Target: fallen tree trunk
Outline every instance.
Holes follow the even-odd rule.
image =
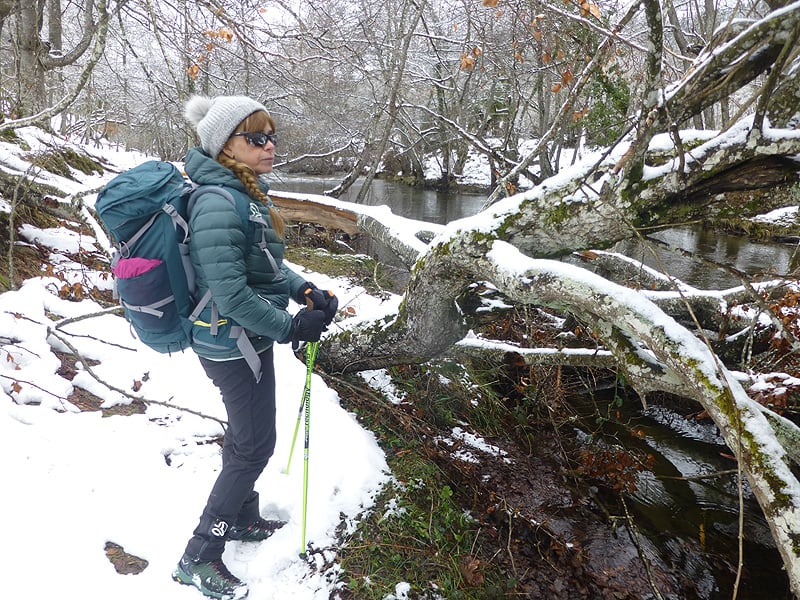
[[[707,344],[667,315],[642,293],[612,283],[581,268],[546,259],[588,249],[606,248],[644,228],[666,227],[696,218],[748,217],[778,206],[777,195],[764,195],[762,203],[729,204],[726,191],[796,185],[800,137],[795,131],[765,128],[759,110],[711,138],[699,139],[673,127],[773,66],[779,60],[783,61],[767,81],[771,86],[780,75],[800,30],[800,2],[795,2],[750,25],[723,46],[701,56],[687,75],[669,89],[659,90],[642,114],[636,138],[580,162],[567,176],[560,174],[527,191],[500,201],[478,215],[450,224],[427,244],[428,238],[385,223],[371,222],[371,231],[399,254],[412,273],[398,312],[369,323],[357,323],[327,337],[316,360],[328,371],[344,372],[423,362],[443,355],[468,333],[455,300],[474,282],[487,281],[516,303],[548,307],[572,315],[594,331],[603,347],[613,353],[617,365],[643,394],[660,388],[698,401],[715,422],[759,502],[782,557],[793,593],[800,596],[800,483],[786,464],[789,460],[781,442],[792,445],[791,454],[796,457],[797,428],[784,420],[765,417],[763,408],[751,400]],[[649,142],[669,128],[673,146],[672,158],[654,164],[648,161]]]
[[[459,288],[458,273],[462,283],[478,278],[487,279],[514,302],[567,310],[581,321],[590,324],[614,353],[618,365],[634,383],[646,379],[660,383],[653,385],[699,402],[714,421],[732,452],[737,456],[742,474],[746,476],[764,513],[785,564],[793,589],[800,589],[800,484],[786,464],[788,459],[768,420],[708,347],[636,291],[613,284],[582,269],[559,262],[528,258],[503,241],[486,242],[476,233],[448,240],[431,250],[419,266],[415,277],[418,281],[399,312],[382,322],[362,326],[327,339],[318,360],[330,370],[357,370],[385,365],[388,355],[403,362],[417,362],[426,357],[422,354],[452,345],[464,335],[457,327],[441,327],[455,320],[447,301],[434,301],[425,309],[425,319],[412,318],[421,308],[410,301],[422,290],[418,280],[434,281],[445,274],[449,275],[445,287],[437,286],[437,292]],[[660,366],[661,373],[654,377],[654,364]]]

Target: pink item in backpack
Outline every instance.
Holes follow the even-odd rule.
[[[151,270],[162,264],[162,260],[135,257],[131,258],[124,258],[120,259],[112,271],[115,277],[127,279],[135,277]]]

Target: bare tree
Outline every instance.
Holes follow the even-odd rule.
[[[106,8],[106,0],[99,0],[96,6],[99,17],[97,24],[91,26],[96,29],[96,35],[90,36],[89,40],[94,40],[91,54],[72,84],[72,88],[65,91],[64,95],[51,106],[46,106],[36,113],[31,115],[0,123],[0,131],[22,127],[30,124],[46,122],[52,117],[61,113],[74,103],[76,99],[88,81],[95,66],[102,57],[108,28],[109,14]],[[33,88],[40,84],[29,81],[25,83],[20,82],[20,92],[18,99],[24,103],[23,99],[28,96]],[[36,16],[34,13],[23,11],[23,15],[19,18],[21,22]]]
[[[94,18],[95,6],[94,0],[87,0],[82,8],[83,18],[83,30],[81,38],[73,47],[65,51],[62,47],[61,22],[61,8],[59,0],[49,0],[47,4],[40,2],[18,2],[13,13],[16,23],[16,52],[15,77],[18,83],[12,112],[18,116],[29,116],[45,109],[55,96],[63,94],[61,89],[48,89],[48,83],[58,84],[51,75],[57,70],[76,63],[89,49],[96,33],[97,25]],[[46,15],[48,23],[48,37],[43,39],[42,32]]]

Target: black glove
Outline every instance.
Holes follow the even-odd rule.
[[[324,312],[320,310],[310,310],[307,308],[302,308],[293,318],[289,337],[286,341],[291,341],[293,351],[296,351],[300,348],[301,342],[314,342],[319,341],[322,331],[326,330],[325,316]]]
[[[299,289],[296,295],[295,300],[303,306],[307,306],[313,310],[322,310],[325,314],[325,324],[329,325],[334,318],[338,309],[338,299],[331,290],[320,290],[317,286],[310,282],[306,282]]]

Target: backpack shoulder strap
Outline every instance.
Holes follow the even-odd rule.
[[[196,188],[191,194],[187,208],[187,214],[190,215],[192,210],[200,197],[208,193],[213,193],[221,196],[230,201],[239,213],[243,220],[254,227],[256,224],[260,226],[261,233],[260,238],[257,242],[259,248],[264,254],[268,260],[273,271],[273,276],[276,281],[283,279],[283,273],[281,272],[276,260],[268,250],[266,238],[266,231],[269,226],[259,211],[255,210],[250,210],[249,204],[244,208],[238,204],[232,193],[228,190],[220,186],[212,185],[204,185]]]
[[[187,216],[191,215],[192,210],[200,198],[204,195],[211,193],[219,195],[228,200],[239,213],[245,226],[251,226],[253,220],[250,216],[249,205],[246,209],[246,216],[230,191],[220,186],[210,185],[204,185],[196,188],[191,194],[187,206]],[[261,377],[261,361],[244,328],[238,325],[231,328],[230,337],[236,340],[237,345],[243,357],[253,373],[257,383]],[[193,311],[189,318],[193,321],[197,319],[200,313],[210,301],[212,313],[211,321],[212,325],[212,335],[216,335],[216,326],[218,319],[218,310],[216,304],[213,300],[210,290],[208,290]],[[274,264],[274,258],[271,262]]]

